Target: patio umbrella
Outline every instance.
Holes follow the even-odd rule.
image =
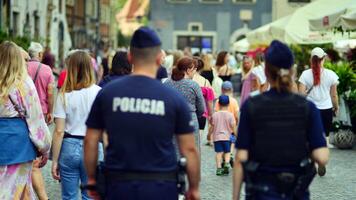
[[[321,9],[318,10],[322,11],[315,17],[309,19],[309,26],[310,30],[315,31],[324,31],[341,26],[345,30],[351,30],[356,29],[356,5],[354,0],[338,0],[337,2],[330,0],[318,0],[325,6]]]
[[[272,39],[277,39],[288,44],[313,44],[332,43],[339,40],[344,39],[356,38],[356,33],[344,34],[339,32],[335,33],[330,29],[323,31],[316,31],[310,30],[309,19],[318,19],[322,25],[322,17],[329,13],[333,13],[335,14],[330,14],[328,23],[331,25],[337,23],[342,20],[344,21],[348,20],[350,26],[355,22],[352,21],[354,13],[349,11],[347,12],[344,10],[352,10],[350,9],[356,6],[351,3],[356,1],[356,0],[337,0],[337,4],[335,0],[318,0],[298,9],[290,15],[277,20],[269,24],[263,26],[246,34],[248,42],[253,46],[269,44]],[[341,14],[346,12],[347,15]],[[343,16],[341,18],[336,16]]]

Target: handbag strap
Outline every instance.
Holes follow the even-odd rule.
[[[308,90],[306,94],[306,96],[308,96],[314,87],[314,85],[309,89]]]
[[[36,71],[33,81],[35,83],[38,77],[39,72],[42,65],[43,64],[39,62],[39,64]]]
[[[15,103],[15,102],[11,97],[10,95],[8,96],[10,100],[14,107],[14,108],[18,113],[20,117],[20,118],[25,119],[27,114],[25,109],[25,111],[24,111],[21,109],[19,105]]]

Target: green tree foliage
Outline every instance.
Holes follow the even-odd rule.
[[[25,36],[9,36],[6,32],[2,32],[1,30],[0,35],[0,43],[1,43],[6,40],[11,41],[15,43],[19,46],[26,50],[27,50],[30,44],[31,40],[29,37]]]

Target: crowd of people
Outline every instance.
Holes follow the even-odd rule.
[[[252,55],[246,54],[241,62],[242,85],[239,99],[234,92],[235,85],[231,81],[238,69],[229,66],[229,53],[225,51],[218,53],[216,59],[210,54],[191,54],[180,51],[166,52],[161,49],[161,41],[153,30],[142,26],[134,34],[128,51],[117,51],[114,56],[105,59],[100,67],[92,56],[85,50],[71,50],[65,60],[65,66],[56,83],[52,72],[53,60],[49,53],[43,58],[44,48],[38,43],[32,43],[27,52],[12,42],[6,41],[0,45],[0,148],[0,199],[48,199],[41,171],[52,151],[52,177],[61,183],[62,199],[77,200],[81,191],[81,199],[177,199],[179,194],[177,187],[177,165],[179,158],[184,157],[187,162],[186,169],[188,184],[185,199],[199,200],[201,137],[207,137],[207,145],[213,146],[216,153],[216,176],[228,175],[233,167],[234,175],[234,199],[239,199],[241,183],[246,182],[246,199],[309,199],[308,187],[315,174],[315,165],[319,175],[324,176],[329,155],[325,136],[329,135],[333,115],[338,113],[337,74],[323,67],[327,54],[320,48],[315,48],[311,53],[311,68],[304,71],[296,83],[294,65],[294,57],[288,46],[278,41],[273,41],[268,49]],[[104,162],[105,196],[99,190],[97,165]],[[47,127],[53,123],[55,127],[52,135]],[[80,184],[85,185],[87,189],[78,190]],[[56,85],[58,89],[58,96],[54,97]],[[304,170],[305,165],[312,170]],[[290,177],[284,178],[285,173]]]

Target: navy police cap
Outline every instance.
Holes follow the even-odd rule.
[[[265,54],[265,61],[270,64],[276,67],[286,69],[290,69],[293,65],[294,61],[294,57],[292,52],[289,47],[285,44],[277,40],[273,40],[267,50]]]
[[[219,101],[218,101],[220,105],[224,106],[229,105],[230,102],[229,97],[230,96],[225,95],[221,95],[220,97],[219,95]]]
[[[158,36],[155,31],[147,27],[141,27],[135,31],[132,37],[130,46],[136,48],[146,48],[160,46],[161,44],[161,42]]]

